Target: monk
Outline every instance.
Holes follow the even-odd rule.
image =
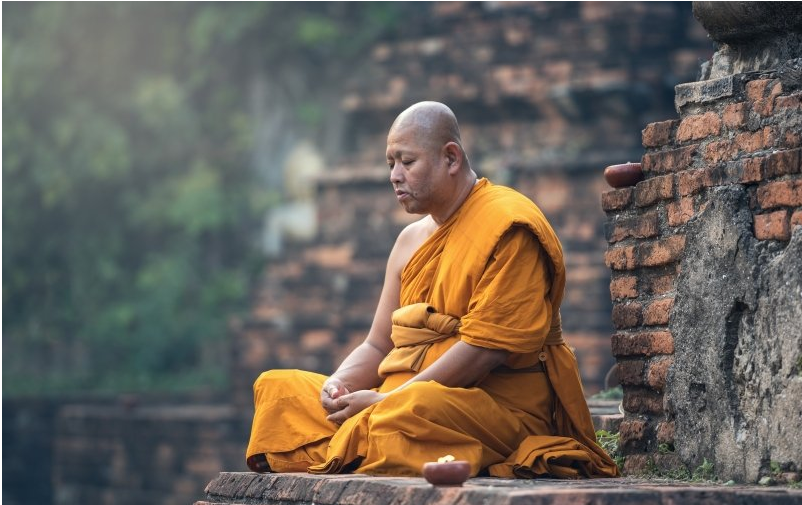
[[[364,342],[351,352],[331,377],[293,369],[263,372],[254,385],[255,413],[245,461],[256,472],[358,473],[394,476],[418,476],[424,463],[448,455],[470,462],[472,475],[531,478],[541,476],[568,478],[618,476],[617,466],[597,444],[574,356],[562,337],[559,310],[566,280],[561,244],[541,211],[525,196],[476,176],[466,155],[455,116],[445,104],[423,101],[402,112],[393,123],[387,138],[386,155],[395,196],[407,212],[425,216],[401,231],[388,259],[384,283],[372,325]]]

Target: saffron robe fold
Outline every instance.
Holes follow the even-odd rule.
[[[506,350],[511,353],[503,368],[521,373],[491,373],[473,388],[448,388],[432,381],[414,383],[347,419],[340,428],[327,420],[318,398],[325,376],[297,371],[274,371],[263,374],[255,385],[255,416],[247,456],[264,452],[273,471],[306,471],[317,473],[355,472],[386,475],[419,475],[423,463],[447,454],[470,461],[473,475],[485,469],[493,476],[613,477],[619,474],[615,464],[595,442],[595,434],[582,390],[575,357],[560,337],[559,308],[564,291],[565,275],[561,245],[540,210],[523,195],[482,179],[477,183],[466,201],[413,255],[401,274],[401,311],[412,317],[394,318],[393,333],[394,349],[381,366],[384,381],[378,391],[390,392],[427,367],[459,340],[481,347]],[[541,362],[546,372],[526,372]]]

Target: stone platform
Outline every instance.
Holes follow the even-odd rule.
[[[758,504],[802,504],[802,490],[780,487],[730,486],[719,484],[688,483],[668,480],[626,478],[570,481],[546,479],[532,480],[516,480],[489,478],[476,478],[468,480],[463,487],[434,487],[421,478],[371,477],[358,475],[336,475],[227,473],[223,472],[206,487],[206,500],[196,502],[195,505],[402,505],[438,504],[479,505],[612,505],[631,504],[635,505]]]

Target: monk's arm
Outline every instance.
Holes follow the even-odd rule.
[[[371,328],[364,342],[352,351],[334,373],[325,381],[321,393],[321,404],[331,414],[336,413],[344,408],[344,403],[334,401],[344,395],[377,387],[382,383],[378,373],[378,366],[394,346],[390,337],[392,324],[391,320],[392,312],[398,308],[400,292],[400,273],[411,252],[406,229],[399,236],[390,254],[385,274],[385,280]]]

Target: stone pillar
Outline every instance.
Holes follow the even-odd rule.
[[[755,481],[770,474],[774,479],[799,471],[802,464],[802,287],[802,47],[802,6],[798,3],[694,2],[694,14],[721,46],[711,61],[703,65],[703,81],[677,85],[675,103],[679,118],[648,124],[642,134],[644,180],[633,187],[612,190],[602,195],[610,244],[605,259],[612,272],[610,291],[614,303],[612,348],[618,362],[626,415],[619,431],[627,474],[655,471],[681,477],[701,468],[723,480]]]

